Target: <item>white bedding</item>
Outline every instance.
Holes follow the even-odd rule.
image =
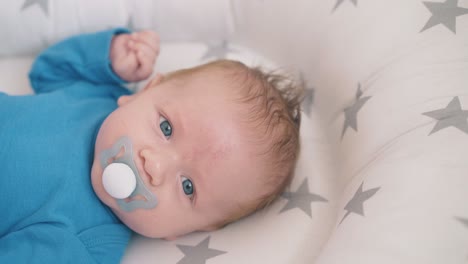
[[[228,43],[228,57],[242,60],[249,64],[264,63],[266,57],[301,77],[308,88],[304,108],[301,135],[302,150],[296,174],[290,189],[269,208],[218,231],[192,234],[174,241],[153,240],[134,236],[122,263],[199,263],[216,264],[239,263],[313,263],[320,264],[353,263],[359,264],[388,263],[413,264],[468,263],[468,99],[468,0],[333,0],[319,1],[243,0],[97,1],[20,0],[4,4],[0,12],[0,55],[14,57],[0,59],[0,90],[21,94],[31,92],[25,75],[33,57],[17,57],[26,54],[33,54],[51,43],[68,35],[122,25],[159,30],[164,41],[156,70],[164,72],[183,67],[192,66],[223,55],[223,42]]]

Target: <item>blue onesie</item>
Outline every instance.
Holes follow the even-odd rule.
[[[0,263],[119,263],[132,232],[118,220],[111,210],[101,203],[92,189],[90,173],[94,154],[94,146],[97,133],[106,116],[117,108],[116,100],[119,96],[131,93],[121,85],[123,81],[112,71],[109,58],[111,40],[114,34],[129,32],[124,29],[117,29],[93,34],[82,35],[68,39],[51,47],[41,54],[34,63],[30,75],[30,80],[36,95],[20,96],[10,96],[0,92]]]

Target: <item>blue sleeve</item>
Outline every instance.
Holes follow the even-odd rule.
[[[40,54],[35,61],[29,74],[30,81],[33,89],[36,93],[50,92],[57,89],[64,88],[77,81],[83,81],[98,84],[113,84],[118,85],[126,82],[113,72],[109,55],[111,42],[114,35],[122,33],[129,33],[128,29],[120,28],[94,33],[75,36],[64,40],[50,47]]]
[[[113,243],[109,243],[104,247],[100,247],[99,255],[92,255],[93,249],[89,250],[90,244],[86,245],[80,238],[66,230],[52,224],[41,223],[29,226],[23,229],[8,234],[0,238],[0,263],[34,264],[51,263],[79,263],[102,264],[111,264],[120,263],[126,244],[118,240]],[[98,242],[98,237],[94,239]],[[105,258],[102,254],[105,253]]]

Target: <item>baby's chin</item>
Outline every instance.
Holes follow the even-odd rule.
[[[154,228],[155,224],[148,221],[143,221],[149,217],[145,215],[145,212],[140,209],[130,212],[124,212],[117,208],[110,207],[110,208],[120,221],[134,232],[142,236],[150,238],[163,238],[168,234],[163,234],[158,230]]]
[[[98,198],[102,201],[100,193],[103,188],[102,185],[102,183],[100,183],[99,166],[96,161],[94,161],[91,168],[91,172],[90,174],[92,187],[94,191]]]
[[[107,206],[111,208],[117,205],[116,200],[111,197],[107,193],[104,189],[102,182],[102,172],[101,167],[98,161],[94,161],[91,171],[91,184],[94,192],[100,201]]]

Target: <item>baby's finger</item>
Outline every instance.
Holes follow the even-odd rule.
[[[133,71],[139,67],[139,63],[137,57],[134,55],[128,55],[121,58],[120,59],[118,64],[119,66],[119,70],[127,72],[131,72]]]
[[[134,34],[133,36],[134,40],[147,45],[158,55],[159,53],[159,36],[153,31],[148,31],[150,30],[146,31],[142,31]]]
[[[153,72],[154,62],[147,56],[141,51],[138,51],[137,53],[137,57],[139,62],[139,66],[137,69],[136,74],[139,78],[144,79],[148,78],[151,74]]]
[[[159,36],[156,32],[149,30],[144,31],[138,32],[137,36],[139,37],[141,41],[143,41],[148,45],[155,49],[159,49],[160,40]]]
[[[129,39],[127,43],[127,45],[129,49],[129,50],[134,51],[136,50],[136,41],[132,39]]]
[[[146,59],[150,61],[153,65],[156,59],[157,55],[154,50],[149,47],[148,45],[141,43],[135,43],[135,46],[134,51],[137,53],[142,52]]]

